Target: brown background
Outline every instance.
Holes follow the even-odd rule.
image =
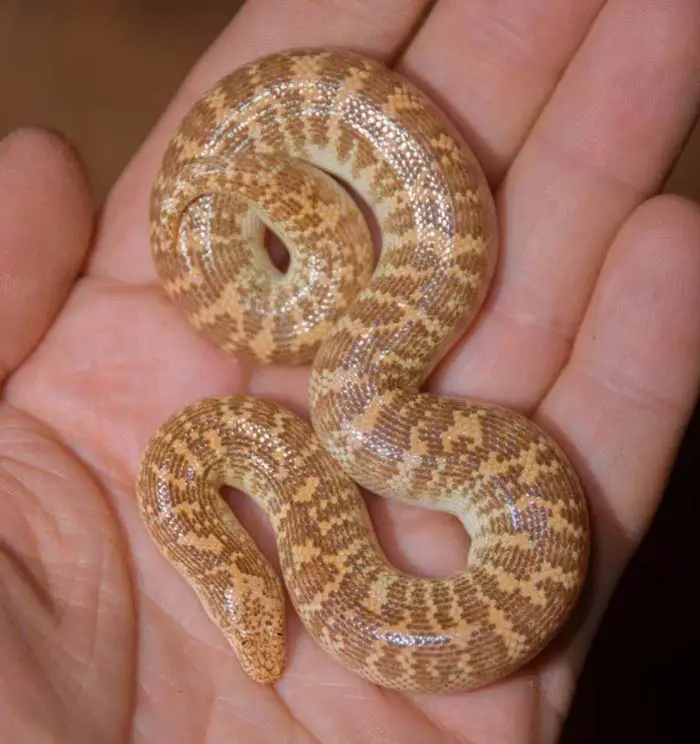
[[[172,95],[192,63],[229,20],[241,2],[227,0],[11,0],[0,0],[0,135],[21,124],[41,124],[63,131],[80,149],[91,173],[97,201],[101,201]],[[579,692],[563,738],[567,742],[686,742],[682,727],[693,724],[693,701],[685,701],[680,676],[693,675],[690,653],[697,650],[697,631],[686,618],[696,614],[691,605],[697,597],[697,572],[691,569],[691,561],[696,562],[692,531],[696,522],[693,498],[700,476],[698,464],[700,422],[695,418],[681,453],[666,498],[654,526],[616,595],[584,674]],[[666,189],[700,200],[700,126],[695,131],[667,182]]]

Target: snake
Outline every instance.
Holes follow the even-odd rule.
[[[581,480],[561,445],[524,414],[493,403],[426,393],[428,378],[481,312],[495,275],[499,241],[495,200],[479,160],[451,121],[416,84],[386,64],[343,49],[301,48],[268,54],[231,71],[190,106],[167,146],[150,195],[150,246],[162,291],[200,335],[234,358],[248,358],[256,365],[310,365],[308,419],[272,400],[245,394],[214,395],[188,404],[161,424],[143,451],[135,484],[140,515],[155,545],[196,594],[207,616],[220,629],[247,676],[260,684],[275,684],[287,670],[285,597],[312,638],[344,669],[382,688],[428,693],[463,692],[490,685],[519,671],[559,636],[580,596],[589,560],[589,513]],[[470,538],[467,566],[446,577],[415,576],[393,566],[377,539],[362,490],[459,518]],[[274,530],[281,579],[234,514],[223,488],[241,490],[262,509]],[[268,251],[269,234],[277,235],[288,251],[288,267],[278,265]]]

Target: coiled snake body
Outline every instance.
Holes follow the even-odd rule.
[[[154,188],[151,209],[153,257],[166,290],[199,330],[230,353],[248,353],[261,362],[313,362],[310,389],[311,426],[273,403],[241,395],[203,400],[177,413],[155,434],[142,459],[137,488],[141,514],[156,544],[195,589],[209,615],[223,631],[250,677],[265,683],[279,679],[284,667],[284,597],[280,580],[219,495],[223,484],[241,488],[267,512],[275,531],[284,580],[297,613],[312,636],[345,667],[384,687],[425,691],[466,690],[492,682],[520,668],[549,642],[572,608],[583,582],[588,556],[588,518],[580,483],[560,448],[528,419],[498,407],[419,392],[422,382],[479,310],[493,272],[496,250],[495,209],[478,162],[441,115],[410,83],[378,64],[352,54],[303,50],[272,55],[243,67],[220,82],[193,107],[170,144]],[[356,483],[382,496],[455,513],[471,536],[468,568],[447,579],[425,579],[402,574],[388,563],[378,544]],[[350,183],[373,211],[381,231],[382,255],[374,272],[370,231],[354,201],[330,174]],[[286,274],[274,267],[263,245],[265,224],[275,230],[291,251]]]

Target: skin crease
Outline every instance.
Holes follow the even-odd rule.
[[[699,111],[700,7],[694,0],[601,3],[595,0],[440,1],[424,16],[421,1],[390,0],[369,18],[367,2],[250,1],[193,71],[172,105],[115,187],[94,231],[86,178],[71,149],[55,137],[34,131],[19,132],[0,144],[0,367],[6,376],[0,419],[0,721],[9,741],[143,742],[553,742],[557,739],[582,663],[611,593],[652,517],[697,394],[700,372],[700,209],[679,198],[654,197]],[[303,44],[345,46],[396,64],[429,91],[454,117],[485,164],[497,195],[503,244],[495,286],[478,322],[435,374],[430,386],[442,394],[472,395],[528,411],[561,441],[584,479],[592,514],[594,545],[592,575],[581,610],[556,644],[524,672],[498,685],[467,695],[426,697],[382,692],[338,668],[290,619],[288,675],[272,690],[250,682],[182,579],[160,557],[140,523],[132,487],[138,459],[151,433],[172,411],[208,395],[238,392],[274,397],[304,413],[305,370],[259,369],[230,360],[198,336],[164,297],[156,282],[147,242],[147,198],[160,157],[175,126],[192,102],[220,76],[259,54]],[[465,564],[466,540],[451,519],[369,499],[381,542],[397,566],[426,575],[443,575]],[[260,546],[274,559],[270,530],[247,500],[236,499],[236,509]]]

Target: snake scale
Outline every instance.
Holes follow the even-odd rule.
[[[280,678],[285,668],[284,587],[220,494],[224,484],[243,490],[266,512],[275,532],[284,584],[307,631],[338,662],[367,680],[388,688],[429,692],[469,690],[490,683],[518,670],[549,643],[575,605],[586,574],[589,549],[588,513],[580,482],[561,448],[527,418],[501,407],[420,392],[425,379],[479,312],[495,269],[497,235],[494,203],[478,161],[444,116],[407,79],[373,61],[345,51],[299,49],[270,55],[243,66],[220,81],[189,110],[168,147],[151,196],[151,242],[157,273],[167,293],[200,332],[231,354],[246,354],[261,363],[312,363],[309,393],[311,424],[274,403],[241,394],[209,398],[185,407],[159,428],[143,455],[136,485],[141,515],[156,545],[191,585],[252,679],[269,684]],[[471,536],[468,567],[443,580],[409,576],[390,565],[379,546],[357,484],[380,495],[457,515]],[[369,207],[379,227],[382,250],[375,267],[370,227],[342,182],[348,183]],[[287,271],[275,267],[265,247],[265,229],[272,229],[290,249]]]

